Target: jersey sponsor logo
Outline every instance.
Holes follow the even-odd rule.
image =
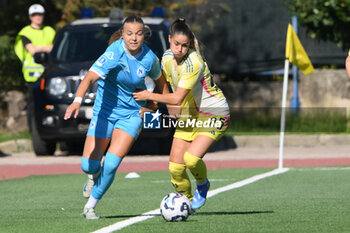
[[[102,56],[100,59],[99,57],[99,60],[95,63],[99,66],[101,66],[106,62],[106,58]]]
[[[137,70],[137,73],[138,77],[143,77],[145,73],[144,68],[140,66]]]
[[[113,60],[114,59],[113,55],[114,57],[114,52],[105,52],[104,54],[108,59]]]
[[[123,70],[123,71],[131,73],[130,72],[130,70],[128,66],[125,66]]]

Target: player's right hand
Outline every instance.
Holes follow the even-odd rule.
[[[73,118],[77,118],[78,114],[79,114],[80,106],[81,104],[77,102],[75,102],[68,106],[68,108],[67,108],[64,116],[64,120],[66,120],[70,118],[71,118],[72,114],[74,114]]]

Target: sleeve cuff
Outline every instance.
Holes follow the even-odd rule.
[[[105,75],[102,71],[95,67],[92,67],[88,70],[94,72],[95,73],[103,79],[107,78],[106,77],[106,73]]]

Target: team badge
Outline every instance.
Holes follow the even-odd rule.
[[[137,74],[139,77],[143,77],[145,72],[143,67],[140,66],[137,70]]]

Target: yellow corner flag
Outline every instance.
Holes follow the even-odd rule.
[[[298,67],[303,73],[305,76],[314,72],[314,68],[310,60],[301,43],[296,33],[291,24],[288,24],[285,55],[288,60],[294,65]]]

